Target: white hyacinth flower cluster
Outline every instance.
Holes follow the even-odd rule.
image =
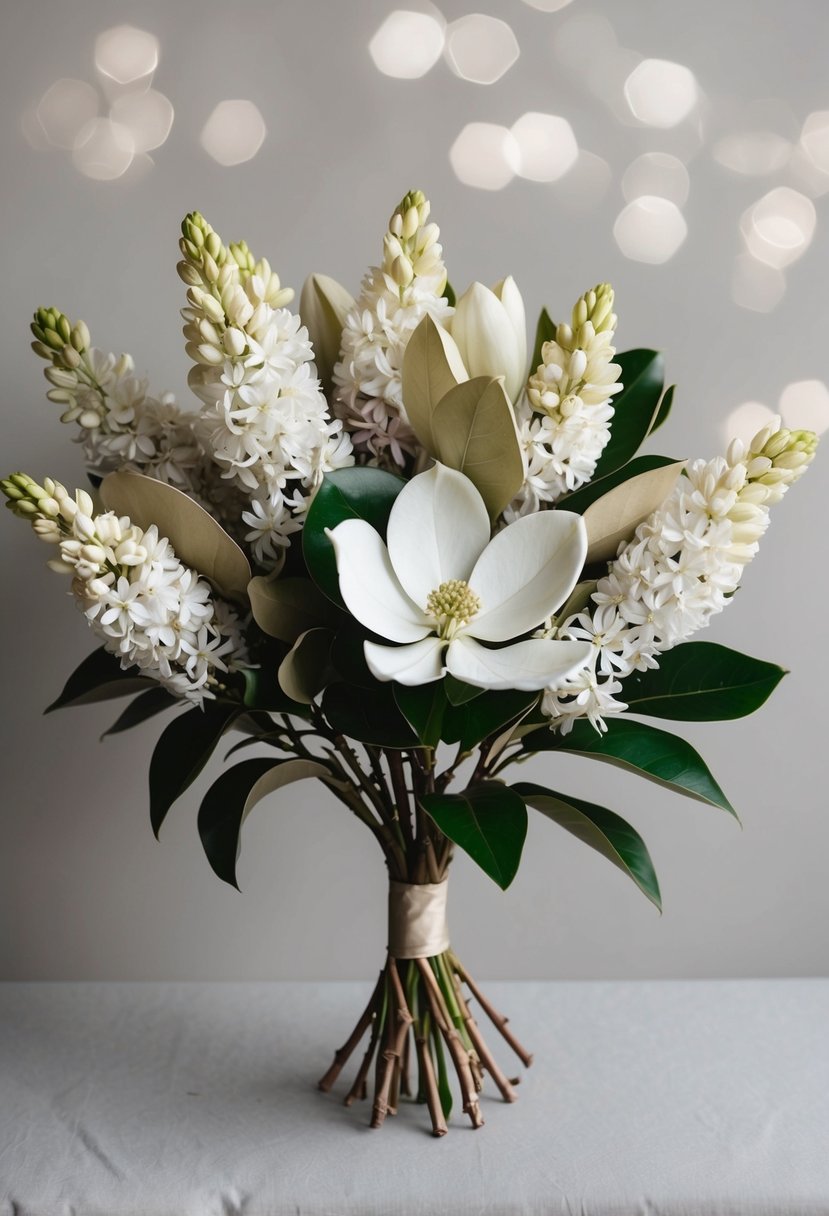
[[[595,649],[591,667],[544,695],[541,707],[561,733],[568,733],[577,717],[587,717],[598,730],[606,729],[603,716],[623,711],[627,706],[615,698],[622,690],[621,680],[633,672],[658,666],[657,656],[691,637],[729,604],[739,585],[745,565],[754,558],[769,521],[769,509],[805,471],[814,456],[818,437],[811,432],[786,430],[778,417],[747,445],[735,439],[724,458],[693,461],[664,505],[641,524],[598,582],[587,609],[565,619],[545,636],[591,642]]]
[[[187,352],[195,364],[187,380],[204,405],[198,424],[199,438],[223,477],[245,492],[248,509],[241,513],[255,557],[265,566],[279,568],[291,534],[299,530],[310,499],[326,472],[353,464],[351,445],[339,420],[329,420],[327,403],[319,388],[307,330],[286,306],[294,292],[283,287],[265,259],[256,262],[244,241],[227,247],[199,213],[191,213],[182,224],[180,276],[188,286],[188,306],[182,311]]]
[[[542,344],[542,361],[528,382],[526,395],[517,408],[519,435],[527,460],[527,477],[520,493],[507,512],[507,520],[542,509],[565,493],[574,490],[591,479],[601,455],[610,438],[610,424],[614,414],[612,399],[624,386],[618,382],[622,369],[611,361],[616,351],[612,344],[618,317],[613,313],[614,293],[609,284],[601,284],[581,297],[573,309],[571,325],[559,324],[555,338]]]
[[[1,484],[13,513],[29,520],[40,539],[59,547],[59,557],[49,562],[51,569],[72,575],[72,591],[90,626],[107,651],[117,656],[123,669],[136,667],[142,675],[155,680],[175,696],[198,706],[213,696],[227,673],[247,665],[247,652],[237,617],[224,602],[214,598],[208,583],[179,560],[167,539],[161,538],[155,525],[145,531],[113,513],[96,514],[90,494],[80,489],[72,497],[62,484],[46,478],[42,487],[24,474],[17,474]]]
[[[38,309],[31,326],[35,339],[32,349],[49,362],[44,374],[52,386],[46,396],[63,407],[61,421],[79,426],[78,437],[89,472],[101,477],[119,468],[137,471],[189,491],[193,487],[203,455],[193,429],[193,416],[182,412],[169,392],[158,397],[149,395],[147,381],[136,375],[132,358],[127,353],[117,356],[91,347],[89,330],[83,321],[73,324],[58,309]]]
[[[447,280],[437,224],[428,222],[431,205],[420,190],[407,194],[393,213],[384,239],[383,264],[370,269],[364,277],[358,299],[346,318],[339,360],[334,368],[335,407],[351,434],[355,447],[386,463],[402,467],[418,447],[404,410],[401,377],[404,352],[413,331],[427,313],[437,322],[446,322],[454,311],[443,295]]]

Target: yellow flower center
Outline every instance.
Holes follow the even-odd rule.
[[[453,579],[442,583],[428,595],[425,611],[436,621],[438,637],[450,641],[460,629],[466,626],[480,610],[480,600],[464,580]]]

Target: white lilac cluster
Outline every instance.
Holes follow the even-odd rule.
[[[95,514],[91,495],[80,489],[72,497],[61,484],[46,478],[42,487],[26,475],[17,474],[1,484],[13,513],[30,521],[38,537],[59,548],[59,557],[48,562],[52,570],[72,574],[72,591],[94,633],[102,640],[105,649],[119,658],[122,669],[136,667],[142,675],[155,680],[175,696],[197,705],[215,695],[225,675],[247,665],[247,652],[237,617],[223,601],[214,598],[207,582],[178,559],[169,542],[153,526],[145,531],[113,513]]]
[[[136,375],[132,358],[127,353],[117,356],[91,347],[88,327],[82,321],[73,324],[58,309],[38,309],[31,326],[35,339],[32,349],[49,362],[44,374],[52,386],[46,396],[63,407],[61,421],[79,426],[78,437],[89,472],[101,477],[117,469],[135,470],[188,491],[193,487],[203,456],[193,429],[193,416],[181,411],[170,393],[156,397],[149,395],[147,381]]]
[[[246,505],[241,518],[250,530],[245,534],[259,563],[278,569],[291,534],[299,530],[310,499],[326,471],[353,464],[350,441],[339,420],[331,420],[317,379],[307,330],[286,306],[294,292],[283,287],[265,259],[255,262],[245,242],[224,247],[219,236],[198,213],[191,213],[182,224],[180,276],[188,286],[188,306],[182,311],[187,353],[195,362],[187,381],[204,405],[197,426],[200,441],[223,477],[245,493]]]
[[[627,708],[616,696],[622,691],[621,680],[633,672],[658,666],[657,656],[694,635],[729,603],[739,585],[745,565],[753,558],[769,522],[769,509],[803,473],[814,456],[818,438],[811,432],[786,430],[777,418],[747,445],[735,439],[725,457],[691,463],[668,500],[641,525],[598,582],[587,609],[568,617],[545,635],[591,642],[596,650],[590,668],[543,695],[542,708],[554,726],[567,734],[576,718],[587,717],[598,730],[605,729],[604,716]]]
[[[554,338],[542,344],[542,361],[528,382],[526,395],[517,406],[518,431],[527,462],[527,476],[522,490],[507,512],[507,520],[542,509],[562,495],[591,480],[598,461],[610,437],[610,423],[614,414],[612,399],[623,387],[618,381],[622,368],[612,362],[616,349],[612,345],[617,319],[613,312],[614,294],[609,284],[601,284],[581,297],[573,309],[571,325],[559,324]]]
[[[381,460],[401,467],[417,446],[403,406],[401,377],[403,356],[411,334],[427,313],[437,322],[447,322],[453,310],[443,295],[447,280],[437,224],[428,222],[430,206],[422,191],[408,193],[392,215],[384,239],[383,264],[370,269],[364,277],[358,299],[347,315],[339,359],[334,369],[335,407],[351,434],[355,447]]]

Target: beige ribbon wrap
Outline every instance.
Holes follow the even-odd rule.
[[[450,942],[446,914],[448,881],[435,884],[410,884],[392,880],[389,885],[388,916],[388,952],[393,958],[400,959],[433,957],[448,949]]]

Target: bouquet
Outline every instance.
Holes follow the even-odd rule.
[[[319,1084],[327,1092],[366,1035],[368,1044],[344,1102],[366,1097],[372,1073],[372,1126],[379,1126],[407,1094],[426,1104],[435,1136],[446,1132],[456,1074],[463,1112],[477,1128],[484,1072],[508,1102],[516,1095],[472,1013],[483,1011],[526,1067],[532,1060],[451,949],[446,920],[447,875],[458,848],[505,889],[518,869],[531,810],[603,854],[659,906],[659,885],[642,837],[615,812],[568,793],[506,778],[511,765],[537,753],[569,752],[610,763],[733,814],[732,807],[701,757],[685,740],[640,718],[702,720],[738,718],[760,707],[783,675],[782,668],[693,637],[730,602],[769,522],[770,511],[814,458],[816,436],[774,424],[709,461],[635,454],[670,415],[674,388],[664,389],[662,356],[647,349],[615,355],[614,293],[606,283],[586,292],[561,324],[542,311],[530,352],[521,294],[510,276],[491,289],[477,282],[455,299],[427,198],[413,191],[392,212],[379,265],[368,270],[356,298],[324,274],[307,279],[296,315],[277,274],[243,242],[227,245],[198,212],[183,220],[178,271],[187,288],[184,333],[197,409],[181,409],[170,394],[154,395],[129,358],[94,349],[87,326],[50,307],[37,310],[31,330],[62,420],[76,431],[91,482],[86,490],[18,473],[2,482],[8,505],[48,546],[99,646],[71,677],[51,708],[129,697],[112,732],[170,713],[149,765],[150,813],[155,833],[230,731],[232,761],[202,799],[197,824],[208,862],[219,877],[234,885],[243,821],[263,798],[299,780],[315,779],[376,837],[389,874],[389,952],[366,1008]]]

